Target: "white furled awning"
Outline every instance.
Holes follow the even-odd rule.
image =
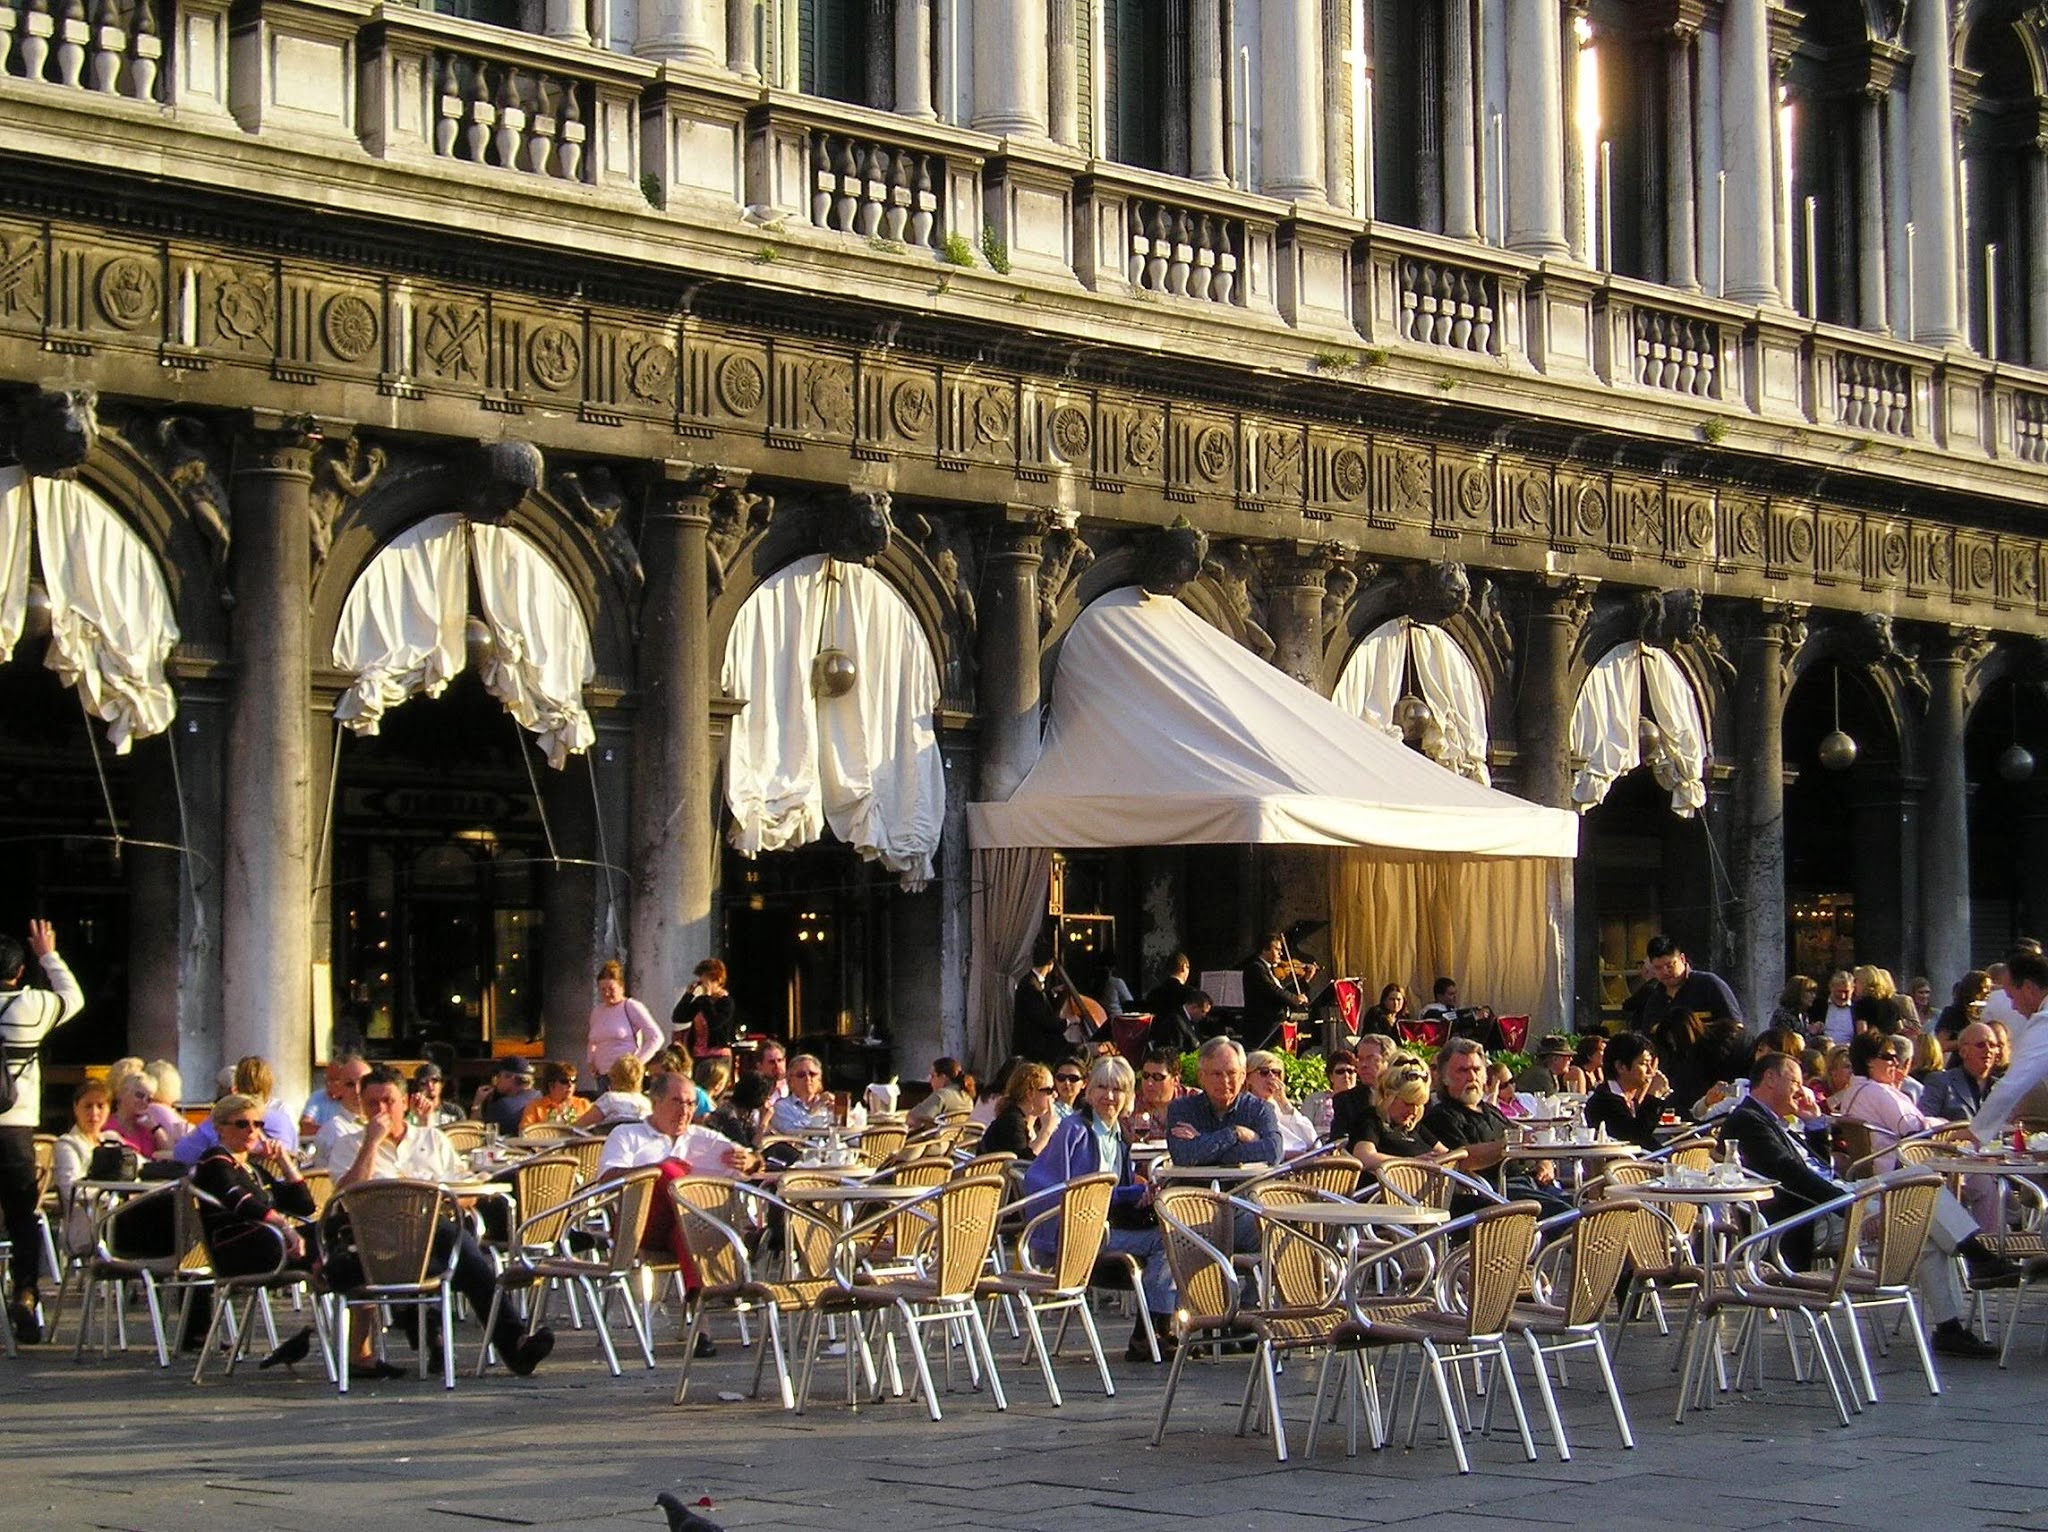
[[[1338,707],[1397,739],[1402,733],[1394,718],[1396,704],[1405,692],[1411,659],[1422,697],[1443,732],[1443,750],[1437,764],[1489,786],[1485,688],[1472,661],[1452,637],[1439,628],[1399,616],[1368,633],[1348,659],[1332,700]]]
[[[561,770],[569,754],[585,751],[595,735],[581,694],[596,672],[587,625],[569,584],[537,545],[513,528],[469,523],[457,515],[439,515],[415,525],[381,549],[354,583],[344,605],[333,648],[333,662],[353,679],[334,710],[338,720],[357,734],[376,734],[384,714],[415,694],[438,695],[466,664],[465,634],[470,572],[473,566],[484,620],[494,640],[493,655],[479,677],[521,726],[534,733],[551,766]]]
[[[460,516],[433,516],[401,533],[375,555],[346,597],[333,649],[334,664],[354,678],[335,709],[335,716],[357,734],[376,735],[384,714],[418,693],[437,697],[465,664],[464,629],[468,578]]]
[[[1132,587],[1099,598],[1077,620],[1060,654],[1043,755],[1008,802],[969,805],[970,835],[976,847],[1098,847],[1208,843],[1314,844],[1469,857],[1574,857],[1578,827],[1571,813],[1540,807],[1448,772],[1254,656],[1177,601]]]
[[[868,568],[810,556],[778,570],[747,598],[728,637],[721,678],[724,692],[747,703],[730,727],[726,778],[731,844],[745,856],[815,842],[826,828],[918,889],[930,878],[944,815],[946,781],[933,718],[941,695],[938,670],[925,634],[901,594]],[[812,661],[827,646],[844,651],[856,664],[856,684],[842,697],[818,697],[812,688]]]
[[[1663,650],[1632,640],[1613,649],[1595,665],[1582,686],[1571,724],[1570,749],[1580,763],[1572,795],[1582,813],[1602,802],[1618,777],[1644,763],[1642,724],[1646,697],[1657,732],[1650,762],[1658,782],[1669,792],[1673,813],[1689,818],[1705,804],[1706,733],[1698,698],[1678,661]]]
[[[0,469],[0,661],[10,657],[23,629],[30,568],[31,526],[49,600],[51,629],[45,665],[78,692],[88,712],[108,725],[107,735],[117,754],[128,754],[134,740],[164,732],[176,714],[176,700],[163,669],[180,636],[162,572],[147,545],[98,494],[72,480],[29,480],[19,468]]]

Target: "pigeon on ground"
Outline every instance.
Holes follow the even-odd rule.
[[[670,1491],[664,1491],[657,1495],[656,1504],[667,1515],[669,1532],[723,1532],[722,1528],[696,1512]]]

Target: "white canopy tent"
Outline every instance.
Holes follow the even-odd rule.
[[[1502,1010],[1562,1017],[1568,860],[1577,854],[1577,818],[1493,790],[1436,765],[1263,662],[1173,599],[1127,587],[1098,599],[1077,620],[1060,654],[1042,756],[1008,802],[969,805],[969,830],[975,853],[973,992],[979,1030],[971,1048],[986,1062],[1007,1037],[1009,997],[1039,929],[1051,849],[1218,843],[1309,845],[1332,847],[1332,961],[1339,971],[1422,984],[1437,971],[1451,972]]]

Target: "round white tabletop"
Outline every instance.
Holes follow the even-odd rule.
[[[1260,1178],[1271,1174],[1275,1167],[1262,1162],[1227,1166],[1200,1166],[1158,1165],[1152,1174],[1155,1181],[1191,1181],[1215,1184],[1228,1183],[1233,1184]]]
[[[1746,1177],[1742,1182],[1731,1184],[1674,1186],[1667,1181],[1654,1181],[1616,1188],[1616,1196],[1650,1202],[1701,1205],[1721,1205],[1739,1203],[1758,1203],[1768,1200],[1780,1190],[1778,1182]]]
[[[2030,1178],[2048,1178],[2048,1157],[2023,1156],[2017,1157],[2008,1154],[1997,1157],[1958,1155],[1926,1160],[1911,1168],[1946,1175],[1997,1175]]]
[[[1315,1201],[1295,1204],[1266,1205],[1265,1215],[1277,1221],[1340,1227],[1369,1227],[1377,1225],[1391,1225],[1415,1228],[1431,1227],[1449,1221],[1452,1216],[1448,1210],[1431,1206],[1396,1203],[1336,1202]]]

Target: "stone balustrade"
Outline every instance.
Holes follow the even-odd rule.
[[[16,79],[144,102],[165,102],[163,0],[0,0],[0,73]]]
[[[1914,380],[1911,367],[1900,359],[1838,345],[1819,351],[1817,358],[1824,381],[1814,405],[1823,420],[1852,431],[1903,438],[1915,437]]]
[[[2011,450],[2020,461],[2038,465],[2048,464],[2048,393],[2015,388],[2011,393]]]
[[[1092,162],[1076,184],[1076,274],[1094,291],[1151,294],[1166,300],[1215,305],[1265,314],[1277,312],[1275,242],[1281,206],[1246,197],[1221,197],[1183,181],[1141,170]]]

